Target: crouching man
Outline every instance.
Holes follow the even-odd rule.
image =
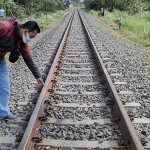
[[[8,20],[10,21],[0,21],[0,120],[13,120],[17,117],[10,113],[9,107],[8,105],[10,97],[10,84],[8,68],[4,57],[7,52],[14,52],[17,54],[12,53],[10,58],[8,59],[12,62],[16,62],[19,55],[22,55],[24,61],[34,76],[38,83],[44,86],[44,83],[39,70],[32,58],[31,53],[27,44],[27,43],[39,33],[40,33],[40,29],[37,23],[33,21],[27,21],[27,22],[23,24],[19,24],[17,19],[15,18],[13,19]]]

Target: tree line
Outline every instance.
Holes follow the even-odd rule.
[[[8,16],[23,17],[25,15],[29,15],[33,13],[37,14],[43,12],[45,13],[50,12],[55,12],[57,10],[61,10],[67,8],[69,6],[70,2],[69,0],[0,0],[0,9],[4,9],[6,11],[6,15]],[[78,0],[73,0],[75,1],[70,1],[75,5],[80,1]]]
[[[150,11],[150,0],[84,0],[85,8],[88,9],[99,10],[103,7],[107,8],[107,10],[111,12],[112,11],[115,9],[118,9],[119,10],[128,12],[130,14],[135,14],[141,11]]]

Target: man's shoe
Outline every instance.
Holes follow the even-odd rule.
[[[0,118],[0,120],[4,120],[7,121],[12,120],[16,120],[17,119],[15,115],[11,114],[3,118]]]
[[[4,118],[0,118],[0,121],[4,120],[2,119]]]

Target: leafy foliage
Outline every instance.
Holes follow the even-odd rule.
[[[22,18],[26,16],[26,15],[30,15],[35,14],[38,16],[36,17],[40,16],[41,13],[46,13],[46,14],[50,12],[50,13],[57,12],[55,11],[60,10],[68,8],[70,3],[71,3],[75,6],[79,6],[78,5],[80,2],[80,0],[0,0],[0,9],[2,9],[6,10],[6,15],[10,17],[14,16],[15,17]]]
[[[23,8],[15,3],[14,1],[10,0],[0,0],[0,8],[5,10],[6,11],[6,15],[8,16],[15,17],[19,16],[17,17],[22,17],[23,12]]]
[[[18,17],[20,18],[25,16],[26,15],[37,14],[38,17],[40,13],[57,12],[55,11],[63,9],[63,0],[0,0],[0,9],[2,9],[6,10],[6,15],[10,17]]]
[[[105,2],[104,7],[111,12],[112,11],[115,9],[122,10],[120,11],[125,11],[130,14],[133,15],[140,12],[144,10],[150,10],[150,0],[105,0]],[[103,7],[102,2],[102,0],[85,0],[84,2],[86,9],[89,9],[100,10],[101,7]]]

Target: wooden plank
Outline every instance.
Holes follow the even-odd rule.
[[[26,93],[30,94],[33,93],[31,94],[39,93],[39,91],[35,89],[31,90],[26,90],[25,94]]]
[[[79,51],[78,53],[72,52],[67,51],[66,57],[68,55],[74,56],[75,55],[88,55],[92,53],[90,52],[83,52]],[[64,55],[65,55],[65,54],[64,53]]]
[[[36,143],[36,145],[46,146],[59,147],[66,148],[70,147],[77,148],[94,148],[98,147],[103,148],[124,148],[121,146],[119,146],[117,140],[109,141],[103,141],[103,143],[101,143],[98,141],[76,141],[64,140],[60,140],[48,139],[44,138],[41,143]]]
[[[54,91],[53,94],[64,95],[95,95],[100,94],[104,95],[104,92],[80,92],[82,93],[74,92],[64,92],[58,91]]]
[[[56,104],[52,104],[53,106],[58,107],[105,107],[108,106],[104,103],[96,103],[86,104],[72,103],[60,103]],[[139,103],[127,103],[123,106],[129,107],[130,106],[141,106],[141,104]]]
[[[26,101],[20,101],[22,102],[18,102],[17,104],[23,106],[27,105],[29,103]]]
[[[83,60],[83,58],[81,57],[67,58],[66,57],[64,58],[63,59],[63,60],[67,60],[76,61],[76,59],[81,60]],[[96,59],[93,57],[88,57],[88,59]],[[84,64],[82,61],[81,64]],[[73,63],[76,64],[76,63],[77,62]],[[78,61],[78,63],[79,63],[79,62]]]
[[[127,85],[127,83],[125,82],[116,82],[113,84],[123,85]]]
[[[118,68],[106,68],[109,70],[116,70]]]
[[[90,74],[92,75],[82,74],[67,74],[63,73],[65,74],[59,74],[56,76],[68,76],[75,77],[73,76],[78,77],[88,77],[101,76],[100,74],[92,74],[94,75]]]
[[[121,91],[117,94],[129,94],[129,95],[134,93],[131,91]]]
[[[150,118],[134,118],[134,121],[133,119],[132,123],[143,124],[150,124]]]
[[[36,84],[37,84],[37,81],[35,80],[33,81],[32,81],[29,83]],[[44,75],[45,75],[45,74],[44,73]]]
[[[141,104],[139,103],[127,103],[123,106],[129,107],[132,106],[141,106]]]
[[[110,74],[110,76],[121,76],[121,74]]]
[[[16,139],[16,137],[0,137],[0,145],[6,146],[10,146],[14,144]]]
[[[90,125],[91,124],[98,123],[103,125],[104,124],[113,124],[116,122],[111,122],[111,119],[94,119],[96,120],[92,119],[94,120],[87,119],[89,120],[83,119],[82,121],[74,120],[66,119],[62,119],[48,118],[48,120],[47,121],[43,121],[43,123],[47,124],[51,124],[55,123],[53,124],[66,125],[73,125],[86,124]]]
[[[62,62],[62,64],[63,64],[76,65],[93,65],[93,63],[68,63]]]
[[[56,104],[52,104],[53,106],[60,107],[104,107],[107,105],[104,103],[100,103],[86,104],[81,104],[81,105],[78,103],[60,103]]]
[[[64,82],[58,81],[56,82],[60,84],[73,85],[93,85],[102,84],[99,82]]]
[[[74,92],[65,92],[57,91],[52,92],[55,94],[62,95],[93,95],[102,94],[103,96],[104,92],[99,91],[93,92],[80,92],[82,93]],[[131,91],[121,91],[117,94],[133,94],[133,92]]]
[[[75,71],[80,70],[85,70],[83,71],[90,70],[96,70],[96,68],[61,68],[63,67],[59,68],[59,70],[77,70]],[[67,64],[68,64],[68,63],[67,62]]]
[[[7,121],[7,124],[16,124],[23,125],[28,124],[28,121],[25,121],[19,118],[16,120],[11,120]]]
[[[144,150],[149,150],[150,148],[150,142],[146,143],[146,146],[143,147],[145,148],[149,148]]]
[[[102,60],[110,60],[110,58],[102,58]]]
[[[76,54],[78,53],[71,54],[73,53],[67,53],[64,58],[68,58],[69,56],[74,57],[81,56],[82,57],[86,57],[87,56],[88,58],[89,54],[84,53]]]
[[[94,103],[86,104],[82,103],[84,104],[74,103],[59,103],[57,104],[53,103],[52,106],[59,107],[103,107],[108,106],[104,103]],[[126,103],[124,106],[128,107],[133,106],[141,106],[141,104],[139,103]],[[27,105],[28,102],[24,101],[26,102],[19,102],[16,104],[24,106]]]

